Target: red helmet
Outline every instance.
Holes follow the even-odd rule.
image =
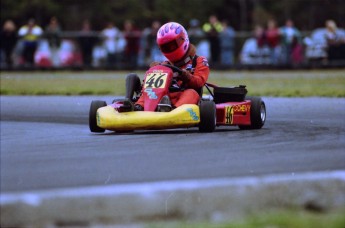
[[[156,40],[159,47],[165,57],[169,60],[173,62],[176,62],[182,59],[187,52],[189,47],[189,40],[188,35],[184,27],[178,23],[174,22],[169,22],[160,27],[157,33],[157,38]]]

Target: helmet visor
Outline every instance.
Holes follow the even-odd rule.
[[[183,42],[183,38],[179,38],[161,45],[160,46],[161,51],[164,53],[170,53],[174,51],[180,47],[180,46]]]

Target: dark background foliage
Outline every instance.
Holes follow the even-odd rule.
[[[236,30],[248,31],[252,29],[254,25],[260,23],[264,24],[268,18],[275,18],[281,26],[287,18],[292,18],[295,22],[296,26],[302,30],[311,30],[317,27],[323,27],[326,19],[334,19],[340,27],[345,27],[345,0],[186,0],[101,0],[97,1],[93,0],[15,0],[1,0],[1,22],[7,19],[13,19],[19,25],[23,24],[31,17],[35,18],[40,26],[45,26],[48,22],[50,17],[55,16],[59,19],[64,30],[75,30],[79,29],[83,20],[87,19],[91,21],[94,30],[102,29],[107,21],[114,21],[120,28],[126,19],[130,19],[134,21],[139,28],[149,26],[152,21],[157,19],[163,22],[170,20],[177,21],[186,25],[191,18],[196,18],[203,22],[207,21],[209,15],[213,14],[217,15],[219,19],[227,19]]]

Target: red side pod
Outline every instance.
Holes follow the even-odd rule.
[[[251,123],[250,118],[251,102],[248,100],[241,102],[230,102],[219,104],[216,105],[217,119],[217,125],[250,125]]]

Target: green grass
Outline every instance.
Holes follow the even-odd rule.
[[[212,71],[209,78],[209,82],[222,86],[233,86],[242,84],[246,84],[250,95],[262,96],[303,97],[313,96],[330,97],[345,97],[345,73],[341,70],[316,70],[312,71]],[[54,72],[40,72],[1,72],[1,95],[118,95],[120,96],[125,94],[125,76],[128,72]],[[138,73],[142,79],[145,72],[140,71]]]
[[[344,210],[339,210],[341,211],[330,213],[315,213],[304,211],[281,211],[263,214],[263,213],[257,215],[249,216],[245,217],[244,219],[221,223],[214,223],[206,222],[202,223],[194,222],[160,222],[147,224],[145,227],[148,228],[156,228],[160,227],[167,228],[173,228],[177,227],[182,228],[345,228],[345,221]]]

